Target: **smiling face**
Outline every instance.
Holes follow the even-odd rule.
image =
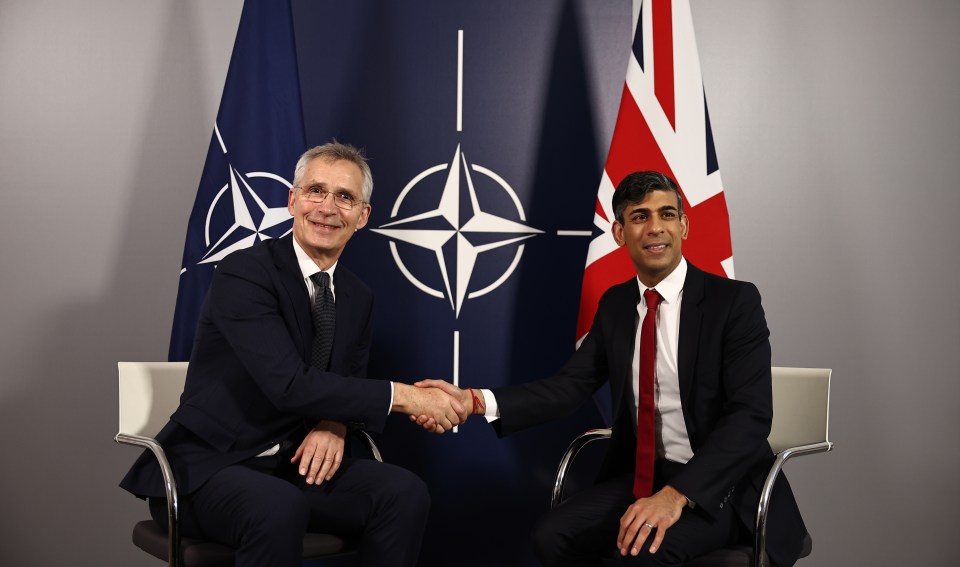
[[[653,190],[646,194],[640,203],[627,203],[623,212],[623,221],[614,221],[612,229],[614,238],[619,246],[626,246],[629,254],[634,263],[640,281],[649,288],[654,287],[677,267],[682,257],[682,241],[687,238],[689,226],[688,216],[680,214],[677,195],[673,191],[663,190]]]
[[[319,156],[308,163],[296,187],[291,189],[288,196],[288,209],[293,218],[293,236],[302,248],[321,269],[327,269],[337,261],[345,246],[356,230],[366,225],[371,209],[369,203],[363,203],[362,186],[363,178],[361,170],[356,164],[343,160],[332,160]],[[319,203],[309,201],[303,196],[307,187],[319,187],[330,193]],[[349,194],[359,204],[350,209],[342,209],[335,204],[334,195]]]

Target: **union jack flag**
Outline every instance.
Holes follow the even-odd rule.
[[[689,3],[685,0],[640,0],[634,15],[634,35],[618,117],[597,197],[594,224],[601,232],[590,244],[585,268],[577,328],[578,342],[589,332],[601,296],[609,287],[637,275],[624,246],[618,248],[610,232],[614,219],[611,200],[615,187],[629,173],[640,170],[658,170],[676,180],[684,197],[684,210],[690,219],[690,236],[683,245],[684,256],[701,269],[730,278],[734,277],[729,221],[702,82]]]

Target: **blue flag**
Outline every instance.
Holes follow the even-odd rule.
[[[215,126],[187,231],[169,354],[170,360],[189,360],[201,306],[217,263],[230,252],[247,247],[261,240],[282,236],[291,230],[291,219],[286,206],[291,177],[297,160],[306,148],[291,8],[288,1],[245,0]]]

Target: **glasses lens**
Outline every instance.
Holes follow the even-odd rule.
[[[354,207],[356,200],[351,196],[342,194],[340,195],[335,195],[335,204],[339,207],[343,209],[351,209]]]

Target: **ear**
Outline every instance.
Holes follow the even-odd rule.
[[[362,206],[361,211],[356,228],[358,230],[366,225],[369,219],[370,212],[372,211],[372,206],[368,203],[364,203]]]
[[[623,225],[618,221],[615,220],[612,225],[611,229],[612,235],[614,239],[618,246],[624,246],[625,242],[623,233],[624,231]]]
[[[294,214],[295,190],[291,187],[288,194],[288,212],[293,216]]]
[[[688,236],[689,230],[689,217],[685,214],[683,214],[680,220],[682,228],[680,235],[682,240],[686,240]]]

